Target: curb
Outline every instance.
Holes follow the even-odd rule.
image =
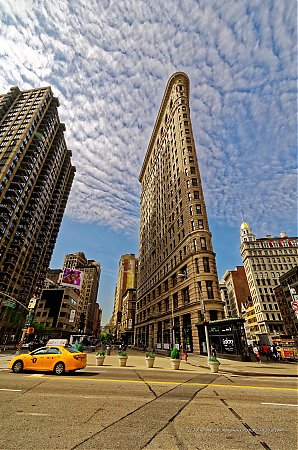
[[[238,371],[228,369],[224,370],[219,370],[218,374],[219,373],[225,374],[223,373],[229,373],[237,375],[248,376],[252,376],[259,377],[257,376],[272,377],[285,377],[298,378],[298,375],[288,374],[287,375],[283,374],[282,374],[262,373]],[[206,366],[200,366],[202,365],[198,366],[201,368],[208,369],[208,367]]]

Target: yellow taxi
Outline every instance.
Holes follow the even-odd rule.
[[[58,375],[62,375],[65,371],[72,372],[86,367],[86,354],[78,351],[78,350],[71,346],[65,345],[66,346],[58,345],[47,345],[46,347],[42,347],[26,354],[17,355],[10,361],[9,368],[15,373],[19,373],[24,370],[43,371],[51,371]]]

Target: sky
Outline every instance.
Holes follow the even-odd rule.
[[[51,262],[51,268],[61,268],[65,254],[83,250],[88,259],[99,261],[102,268],[98,301],[103,309],[103,324],[111,317],[120,256],[125,253],[138,253],[140,187],[138,178],[167,82],[174,72],[183,71],[190,77],[190,106],[193,130],[219,276],[241,264],[239,230],[242,215],[257,237],[286,231],[289,236],[297,236],[297,9],[296,0],[94,0],[0,0],[0,93],[8,92],[13,85],[23,90],[50,85],[60,101],[59,117],[66,125],[65,136],[68,148],[72,151],[72,162],[76,167],[76,174]]]

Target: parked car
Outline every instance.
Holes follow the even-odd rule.
[[[72,372],[86,367],[86,354],[79,351],[71,346],[62,346],[56,345],[52,346],[42,347],[26,354],[17,355],[10,361],[9,368],[11,368],[14,373],[19,373],[25,370],[42,371],[52,371],[57,375],[62,375],[65,371]]]

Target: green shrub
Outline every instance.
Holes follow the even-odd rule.
[[[219,363],[220,364],[219,360],[215,357],[213,356],[211,356],[208,361],[210,362],[208,363]]]
[[[176,347],[172,349],[171,354],[171,359],[180,359],[180,352]]]
[[[155,354],[151,352],[148,352],[145,354],[146,358],[155,358]]]
[[[77,351],[82,352],[83,350],[83,348],[82,344],[78,344],[76,347]]]
[[[96,356],[105,356],[105,352],[103,351],[98,351]]]
[[[118,354],[120,356],[127,356],[127,353],[124,351],[119,351]]]

